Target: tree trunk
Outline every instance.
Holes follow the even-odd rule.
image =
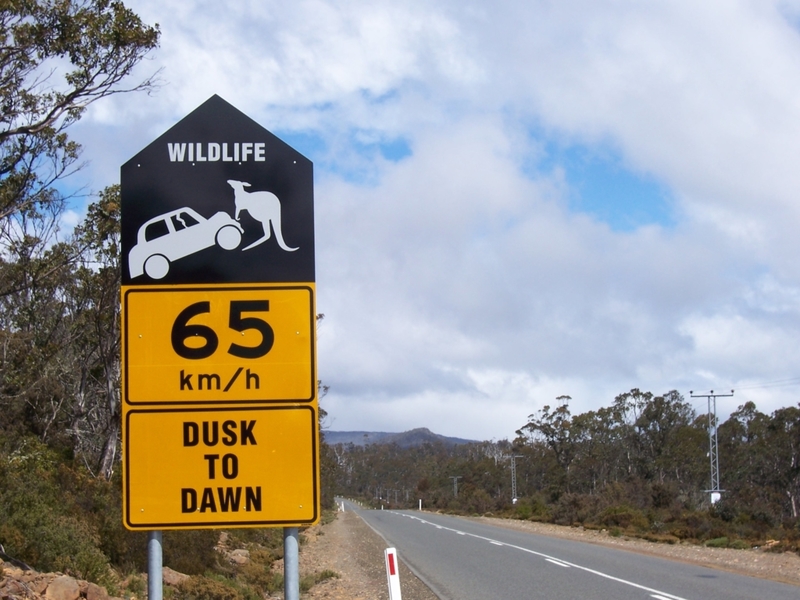
[[[112,418],[106,440],[103,449],[99,471],[100,476],[108,480],[112,477],[116,456],[120,426],[119,418]]]

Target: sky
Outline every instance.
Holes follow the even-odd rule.
[[[659,394],[676,389],[702,414],[707,401],[689,394],[736,391],[716,401],[721,420],[750,400],[764,413],[799,404],[800,381],[800,0],[502,0],[492,3],[470,0],[238,0],[234,2],[127,0],[145,22],[160,24],[162,45],[139,65],[132,81],[160,71],[161,86],[152,94],[117,95],[94,104],[71,133],[83,146],[87,166],[74,181],[94,191],[119,181],[119,166],[215,93],[314,161],[317,310],[325,315],[318,332],[319,378],[331,389],[321,402],[332,430],[400,431],[423,426],[441,434],[481,440],[511,438],[530,416],[568,394],[573,414],[611,405],[617,395],[635,388]]]

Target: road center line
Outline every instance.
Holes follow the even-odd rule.
[[[660,600],[686,600],[685,598],[655,589],[620,578],[586,567],[526,548],[506,543],[500,543],[490,538],[466,532],[460,532],[455,529],[444,526],[442,526],[413,515],[407,515],[393,511],[389,511],[394,514],[414,519],[426,524],[434,525],[437,529],[441,529],[468,536],[511,548],[535,555],[555,563],[560,563],[564,566],[572,567],[594,575],[651,593],[651,596]]]
[[[560,561],[555,560],[551,559],[548,558],[547,561],[558,566],[566,568],[570,568],[568,567],[570,566]]]

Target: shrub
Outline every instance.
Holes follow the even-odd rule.
[[[109,559],[100,549],[100,536],[91,513],[93,505],[77,503],[75,496],[68,487],[65,491],[60,485],[65,478],[81,479],[83,475],[58,464],[57,455],[35,439],[29,439],[21,443],[17,451],[6,457],[0,457],[0,520],[3,524],[5,551],[40,571],[59,571],[105,585],[110,581]],[[91,495],[93,488],[87,483],[87,495]]]
[[[592,496],[580,494],[563,494],[559,499],[553,510],[552,517],[555,523],[563,525],[572,525],[578,523],[582,523],[590,519],[596,511],[598,500],[597,496]]]
[[[513,518],[518,519],[524,520],[528,520],[533,515],[533,511],[531,506],[529,502],[525,500],[521,500],[514,506],[514,511]]]
[[[314,585],[318,584],[328,579],[335,578],[339,578],[340,576],[337,572],[327,569],[323,570],[323,571],[301,577],[299,582],[300,592],[306,592],[311,589]]]
[[[607,508],[600,514],[599,519],[602,524],[608,526],[617,526],[624,529],[633,528],[640,530],[647,530],[649,524],[647,519],[642,512],[627,505],[621,505],[617,506],[612,506]]]
[[[219,562],[219,555],[214,548],[219,538],[219,531],[207,529],[200,529],[196,530],[174,531],[165,531],[163,537],[163,558],[164,564],[179,572],[190,575],[198,575],[213,571],[219,571],[223,569]]]
[[[648,533],[641,537],[651,542],[660,543],[675,544],[679,542],[679,538],[673,535],[668,534],[656,533]]]
[[[283,577],[281,573],[272,571],[270,562],[266,564],[256,562],[252,560],[238,569],[238,577],[245,583],[255,589],[263,595],[266,595],[279,590],[283,587]]]
[[[216,579],[204,576],[193,576],[183,582],[177,586],[172,600],[244,600],[242,593],[230,584]]]

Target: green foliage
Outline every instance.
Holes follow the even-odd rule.
[[[283,578],[282,574],[271,569],[272,561],[263,562],[256,558],[251,562],[242,566],[238,571],[238,575],[243,583],[251,587],[261,594],[264,595],[280,590],[283,585]]]
[[[708,492],[708,423],[704,415],[699,418],[676,390],[659,396],[637,389],[618,395],[611,406],[573,416],[567,395],[558,398],[555,407],[546,406],[530,416],[512,444],[505,440],[452,446],[426,443],[409,449],[391,445],[339,445],[331,449],[338,460],[337,494],[361,497],[374,506],[414,508],[421,498],[426,509],[465,514],[502,514],[512,518],[537,520],[569,525],[598,526],[660,542],[703,541],[727,537],[732,545],[758,545],[768,539],[781,540],[781,547],[797,549],[800,525],[800,408],[782,408],[769,415],[760,414],[751,402],[741,407],[718,429],[723,483],[727,491],[716,505],[710,505]],[[511,504],[510,455],[516,458],[517,505]],[[452,478],[459,477],[457,498]]]
[[[163,535],[163,556],[164,564],[168,565],[175,570],[190,575],[201,574],[218,569],[218,554],[214,549],[220,534],[217,530],[202,529],[196,530],[166,531]]]
[[[0,271],[0,342],[5,350],[0,361],[0,429],[10,436],[35,435],[52,447],[80,457],[89,468],[110,479],[119,444],[118,387],[119,366],[118,329],[118,188],[107,189],[89,210],[88,221],[77,228],[74,237],[64,240],[59,234],[59,222],[69,199],[61,192],[69,186],[58,183],[79,167],[80,146],[69,138],[68,129],[79,120],[88,105],[107,96],[129,90],[150,90],[155,86],[152,78],[130,85],[125,83],[137,63],[158,44],[159,28],[146,25],[119,0],[28,0],[0,3],[0,103]]]
[[[649,525],[648,520],[642,512],[629,506],[623,505],[607,507],[599,516],[599,522],[606,526],[616,526],[625,529],[631,528],[641,531],[648,529]]]
[[[57,455],[34,438],[26,438],[18,450],[9,455],[0,455],[0,538],[8,553],[43,571],[60,571],[105,584],[110,578],[108,558],[100,548],[99,519],[92,511],[96,494],[101,493],[105,483],[94,481],[83,472],[72,470],[59,462]],[[84,485],[74,485],[80,480]]]
[[[215,578],[198,575],[190,578],[178,585],[173,597],[174,600],[245,600],[245,597],[240,590],[235,587],[228,582]]]
[[[323,571],[307,575],[301,577],[299,583],[300,592],[307,592],[315,585],[332,578],[339,578],[340,576],[337,572],[327,569],[323,570]]]

